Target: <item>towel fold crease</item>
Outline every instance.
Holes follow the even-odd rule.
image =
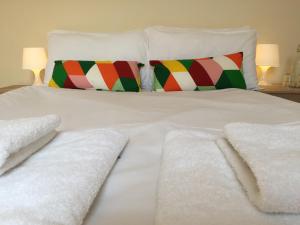
[[[23,161],[41,148],[55,137],[56,133],[55,129],[59,126],[60,122],[59,116],[55,115],[45,115],[47,116],[18,119],[12,120],[0,120],[0,175],[1,175],[10,169],[14,167]]]
[[[264,212],[275,213],[300,213],[300,125],[271,125],[240,123],[233,123],[225,126],[224,131],[226,139],[221,139],[217,141],[218,145],[231,165],[238,179],[244,188],[251,202]]]

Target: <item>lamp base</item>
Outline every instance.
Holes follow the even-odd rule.
[[[271,84],[267,81],[266,77],[267,73],[267,72],[270,67],[271,66],[261,66],[262,74],[261,80],[259,82],[259,86],[267,86]]]
[[[39,86],[43,85],[43,83],[40,77],[40,71],[37,70],[32,72],[34,72],[35,79],[33,85],[35,86]]]
[[[268,86],[271,84],[265,80],[260,80],[259,82],[259,86]]]

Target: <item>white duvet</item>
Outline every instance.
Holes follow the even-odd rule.
[[[35,116],[44,114],[55,113],[60,115],[62,119],[60,130],[67,130],[106,127],[114,127],[126,132],[130,140],[121,158],[111,173],[100,193],[97,197],[91,210],[85,221],[85,225],[153,225],[156,205],[155,199],[160,162],[162,144],[166,133],[175,128],[201,128],[220,129],[229,122],[278,123],[292,122],[300,119],[300,104],[291,102],[257,92],[231,89],[218,91],[198,92],[150,93],[119,93],[60,89],[52,89],[45,87],[26,87],[15,91],[0,95],[0,119],[10,119],[18,117]],[[251,206],[240,203],[239,209],[247,212]],[[239,222],[241,215],[237,212],[234,219]],[[215,208],[222,211],[224,206],[219,205]],[[231,200],[238,203],[238,199]]]

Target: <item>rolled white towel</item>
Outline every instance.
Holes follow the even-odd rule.
[[[38,117],[26,118],[11,120],[0,120],[0,175],[1,175],[10,169],[14,167],[20,163],[42,147],[55,137],[56,133],[55,129],[59,126],[60,122],[59,116],[55,115],[45,115],[47,116]]]
[[[224,129],[225,135],[229,143],[225,140],[218,141],[219,146],[232,166],[240,182],[243,186],[251,202],[264,212],[287,213],[300,213],[300,125],[270,125],[239,123],[227,124]]]

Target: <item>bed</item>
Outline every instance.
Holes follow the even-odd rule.
[[[156,204],[156,195],[161,157],[161,147],[167,132],[174,129],[188,129],[203,128],[213,130],[219,130],[227,123],[239,121],[261,123],[287,123],[300,120],[300,105],[296,103],[254,91],[233,89],[199,92],[176,92],[162,93],[148,92],[132,93],[104,92],[88,90],[55,89],[47,87],[37,87],[31,86],[6,93],[0,96],[0,119],[9,119],[54,113],[60,115],[62,119],[62,123],[58,130],[62,131],[104,127],[113,127],[127,133],[130,140],[120,159],[119,159],[94,202],[92,207],[84,222],[85,225],[121,225],[150,225],[154,224]],[[238,203],[241,211],[246,210],[253,205]],[[222,212],[222,204],[216,209]]]
[[[189,211],[194,212],[196,216],[186,224],[176,217],[179,213],[170,216],[167,223],[157,223],[160,187],[164,161],[164,143],[170,131],[203,131],[220,134],[225,125],[232,122],[241,122],[275,124],[284,124],[300,120],[300,104],[258,92],[255,61],[256,31],[248,27],[215,30],[186,28],[171,28],[158,26],[147,28],[143,31],[136,31],[117,34],[89,33],[62,31],[50,32],[48,38],[48,61],[45,73],[45,86],[28,86],[0,95],[0,120],[57,114],[61,119],[61,124],[57,129],[62,132],[76,131],[80,132],[87,129],[100,128],[110,128],[127,135],[129,141],[105,181],[84,220],[84,225],[142,225],[191,224],[222,224],[226,225],[239,224],[284,225],[300,224],[299,216],[284,216],[270,215],[261,212],[250,203],[221,152],[216,152],[219,162],[208,170],[201,161],[195,164],[200,166],[190,184],[210,173],[217,180],[206,179],[201,188],[209,189],[207,195],[198,190],[197,195],[190,195],[197,205],[197,209],[187,210],[182,214],[189,215]],[[114,85],[109,86],[100,67],[110,65],[124,59],[134,73],[132,77],[138,86],[129,92],[117,85],[117,93],[113,87],[122,77],[116,78]],[[169,91],[170,85],[159,80],[155,67],[165,63],[164,59],[168,65],[189,62],[189,66],[180,67],[180,71],[168,71],[167,76],[179,72],[180,91]],[[201,79],[196,82],[181,82],[193,73],[189,71],[194,62],[203,66],[199,76],[209,76],[210,83],[203,86]],[[229,82],[226,87],[217,87],[224,73],[229,80],[232,69],[235,82],[242,77],[241,89]],[[72,219],[80,225],[82,217],[78,218],[69,210]],[[197,88],[212,88],[221,90],[195,91],[195,83]],[[218,67],[204,65],[203,58]],[[188,200],[181,196],[182,203],[192,206]],[[125,73],[122,68],[117,68],[118,75]],[[227,183],[217,182],[224,177]],[[175,202],[180,196],[170,197]],[[204,153],[203,158],[213,156]],[[106,91],[95,91],[104,87]],[[115,73],[105,76],[111,78]],[[32,211],[26,211],[31,217]],[[210,182],[215,185],[204,185]],[[141,62],[144,66],[138,68]],[[5,210],[3,215],[8,217]],[[26,186],[31,189],[31,184]],[[86,172],[87,177],[91,176]]]

